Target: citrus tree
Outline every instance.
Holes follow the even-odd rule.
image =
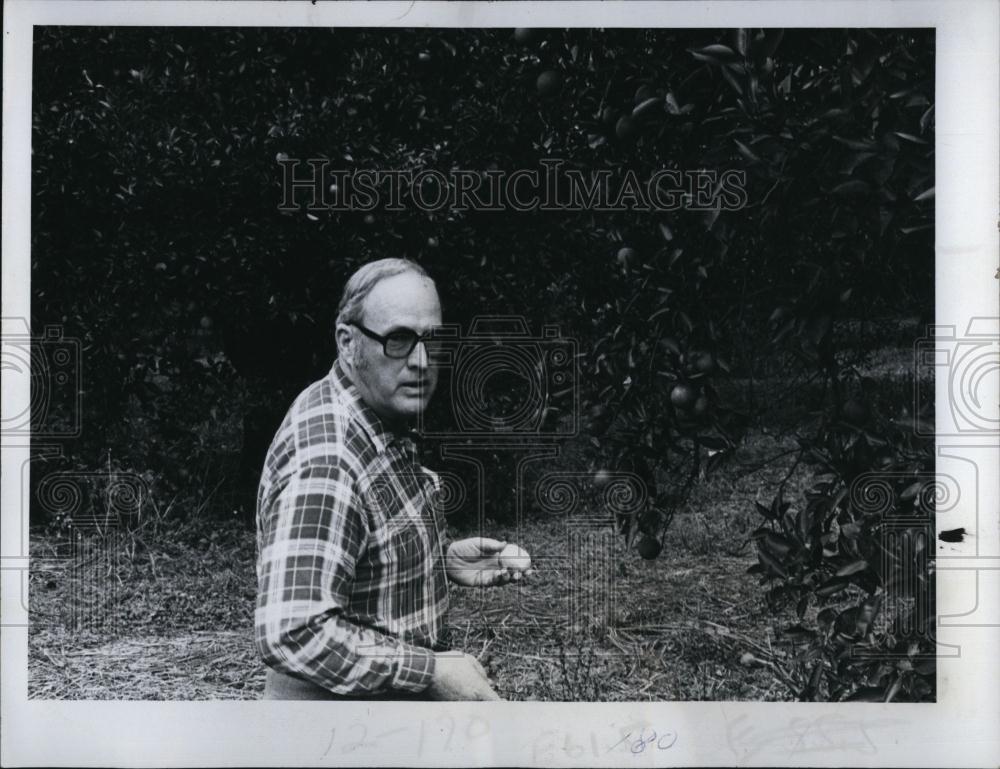
[[[591,438],[592,468],[632,469],[656,492],[647,509],[622,521],[622,530],[649,555],[697,478],[731,455],[754,405],[723,382],[761,365],[763,348],[823,373],[831,388],[840,387],[835,331],[840,316],[926,303],[929,289],[917,279],[932,264],[933,70],[927,31],[851,30],[419,29],[182,29],[47,27],[36,30],[33,119],[33,323],[60,323],[84,348],[83,435],[66,443],[67,453],[87,464],[109,454],[140,471],[154,468],[168,493],[194,494],[219,482],[232,491],[249,517],[263,453],[289,402],[304,385],[326,373],[335,354],[332,330],[337,296],[348,274],[369,259],[398,254],[421,261],[438,279],[448,320],[467,326],[476,315],[518,313],[533,330],[555,321],[580,345],[581,416]],[[516,171],[558,162],[561,173],[606,171],[617,206],[571,205],[553,210],[281,210],[281,158],[325,158],[337,169]],[[678,175],[673,206],[644,208],[635,187],[665,170]],[[494,476],[509,486],[513,468],[499,467]]]

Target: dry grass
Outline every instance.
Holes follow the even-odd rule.
[[[789,698],[791,692],[766,669],[741,667],[738,660],[744,651],[771,647],[780,618],[769,616],[759,586],[744,571],[755,559],[745,540],[755,524],[752,498],[769,495],[786,472],[780,463],[757,467],[789,444],[758,434],[742,450],[736,462],[699,487],[691,503],[677,515],[658,560],[646,562],[609,531],[574,536],[561,520],[537,520],[515,528],[488,524],[486,534],[520,542],[532,553],[539,572],[526,583],[484,590],[454,589],[450,621],[454,646],[480,657],[504,698],[532,700],[605,701],[666,700],[769,700]],[[44,699],[251,699],[261,696],[264,672],[251,643],[251,626],[255,586],[253,533],[216,524],[217,528],[162,526],[139,547],[127,540],[109,548],[99,568],[79,570],[65,541],[43,535],[32,538],[29,696]]]

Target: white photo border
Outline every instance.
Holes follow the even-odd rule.
[[[505,766],[813,765],[996,766],[1000,761],[1000,678],[1000,546],[998,469],[1000,461],[996,435],[967,434],[948,439],[949,391],[938,382],[938,472],[977,479],[970,504],[947,523],[964,525],[975,536],[938,550],[939,641],[961,646],[959,658],[939,660],[936,704],[890,704],[694,702],[634,703],[422,703],[418,711],[406,703],[28,701],[27,696],[27,628],[20,596],[27,565],[27,501],[21,499],[20,469],[29,457],[29,445],[3,445],[0,586],[2,590],[2,740],[0,761],[3,765],[152,766],[272,765]],[[4,320],[30,317],[30,263],[32,26],[37,25],[180,26],[605,27],[932,27],[936,29],[936,324],[964,333],[975,318],[993,334],[1000,333],[997,280],[1000,147],[997,104],[1000,93],[1000,4],[986,0],[908,1],[606,2],[203,2],[96,2],[9,0],[4,9],[2,194],[2,299]],[[3,372],[2,414],[22,413],[29,401],[29,378]],[[652,740],[642,752],[630,750],[619,741],[629,729],[672,736],[668,749]]]

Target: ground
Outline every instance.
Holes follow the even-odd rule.
[[[450,621],[453,645],[480,658],[503,698],[529,700],[780,700],[792,695],[766,668],[741,666],[741,654],[777,644],[775,630],[784,620],[769,613],[756,580],[744,572],[756,560],[746,536],[756,524],[752,501],[759,490],[764,497],[784,473],[781,462],[758,470],[761,461],[784,450],[785,444],[758,433],[746,444],[737,460],[703,485],[672,523],[660,558],[647,562],[608,529],[570,538],[562,521],[536,520],[517,527],[488,523],[484,533],[520,543],[533,554],[537,575],[522,584],[484,590],[453,588]],[[261,696],[264,674],[251,640],[255,580],[253,532],[215,522],[170,529],[167,523],[124,539],[87,574],[79,570],[71,541],[38,532],[32,536],[30,594],[29,695],[45,699],[253,699]]]
[[[668,530],[660,557],[646,562],[608,528],[572,535],[563,521],[528,514],[520,527],[486,522],[482,534],[518,542],[532,554],[538,574],[522,584],[484,590],[453,588],[450,620],[453,646],[479,657],[504,699],[561,701],[794,700],[796,682],[787,680],[781,661],[793,655],[779,631],[798,620],[769,610],[758,578],[745,572],[757,559],[748,535],[760,523],[753,500],[770,500],[779,484],[787,478],[785,499],[798,500],[809,473],[803,466],[789,474],[794,434],[759,427],[750,432],[731,461],[699,484]],[[168,512],[127,534],[115,549],[93,549],[93,539],[75,544],[50,532],[31,532],[29,697],[45,699],[256,699],[263,691],[264,671],[253,646],[251,632],[256,585],[254,534],[237,523],[191,517],[176,525]],[[895,410],[913,402],[912,346],[881,351],[866,369],[878,381],[882,407]],[[794,425],[812,407],[808,391],[773,399],[785,413],[767,423]],[[787,380],[759,383],[762,392],[776,392]],[[481,532],[451,528],[456,538]],[[91,563],[86,571],[73,564]]]

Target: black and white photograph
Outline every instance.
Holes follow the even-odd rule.
[[[144,720],[172,702],[150,740],[166,740],[174,712],[199,721],[197,708],[255,707],[256,741],[285,713],[336,713],[294,760],[324,764],[715,765],[927,765],[917,722],[961,697],[955,687],[996,684],[998,372],[996,146],[978,167],[958,145],[996,140],[996,107],[956,114],[957,61],[996,63],[996,30],[974,41],[902,11],[867,24],[822,2],[823,25],[811,26],[803,4],[760,3],[771,12],[697,15],[688,3],[302,3],[116,3],[123,12],[60,20],[40,3],[16,2],[18,44],[4,56],[4,145],[3,465],[5,717],[10,711],[10,644],[18,638],[20,713],[85,706]],[[935,754],[965,767],[997,764],[996,696],[972,698],[965,747]],[[195,742],[153,760],[145,747],[95,747],[115,765],[190,765],[200,755]],[[981,187],[979,207],[956,211],[967,196],[956,168]],[[221,715],[217,740],[241,740],[239,716]],[[241,741],[238,764],[277,760]],[[34,747],[58,765],[72,754],[66,746]],[[988,23],[996,7],[957,2]],[[583,706],[605,727],[572,725]]]

